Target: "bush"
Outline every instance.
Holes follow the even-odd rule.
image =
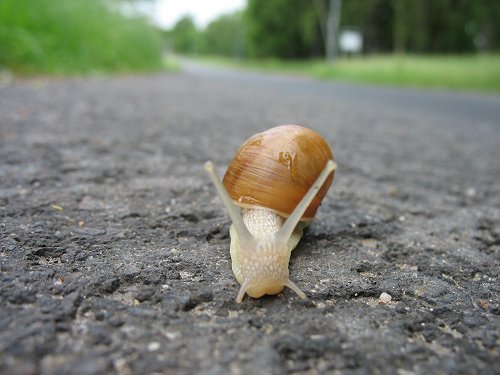
[[[152,27],[144,18],[128,17],[110,7],[118,3],[95,0],[0,0],[0,66],[20,73],[74,73],[123,71],[153,69],[159,68],[162,63],[162,39],[159,31]]]

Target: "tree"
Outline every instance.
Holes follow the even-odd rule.
[[[341,13],[340,29],[351,28],[359,30],[363,36],[364,53],[388,53],[392,52],[409,53],[449,53],[500,50],[500,1],[480,0],[294,0],[248,0],[247,7],[243,14],[239,13],[223,16],[212,22],[201,34],[196,28],[191,17],[182,18],[169,33],[173,48],[177,51],[184,53],[202,52],[230,56],[246,56],[262,58],[298,59],[325,56],[328,44],[328,17],[332,8],[331,4],[342,4]],[[330,22],[330,27],[336,22]]]
[[[319,20],[311,0],[249,0],[245,14],[246,38],[249,54],[254,57],[304,58],[323,53],[323,43],[321,43],[321,32]]]
[[[468,52],[480,49],[499,49],[498,39],[494,37],[499,33],[500,2],[496,1],[480,0],[471,1],[465,0],[440,0],[436,1],[426,0],[422,0],[424,5],[425,13],[427,21],[426,26],[427,37],[426,52]],[[484,45],[481,45],[480,37],[483,38]]]
[[[210,54],[215,54],[224,56],[241,57],[245,54],[243,17],[241,12],[237,12],[235,13],[223,15],[210,23],[202,33],[202,52]]]
[[[199,32],[197,29],[192,17],[190,15],[186,15],[181,18],[167,34],[168,39],[172,49],[177,52],[191,54],[198,52],[199,42]]]
[[[365,52],[388,52],[393,50],[393,0],[344,0],[342,6],[341,28],[355,28],[360,30],[363,36],[363,47]]]
[[[409,52],[442,53],[471,52],[479,50],[498,50],[500,46],[500,2],[484,0],[343,0],[342,26],[355,26],[363,32],[365,52]]]
[[[326,50],[326,56],[327,60],[333,60],[337,52],[337,44],[339,28],[339,24],[341,16],[341,0],[330,0],[327,22]]]

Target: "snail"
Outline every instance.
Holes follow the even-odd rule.
[[[240,304],[245,294],[257,299],[265,294],[272,295],[280,293],[285,286],[291,288],[303,300],[306,296],[289,277],[288,265],[291,253],[298,243],[305,228],[313,218],[324,196],[332,183],[336,166],[331,150],[325,140],[317,133],[310,129],[296,125],[282,125],[254,135],[241,145],[230,164],[222,182],[215,172],[213,163],[209,161],[204,165],[232,221],[230,229],[231,244],[230,249],[233,273],[241,286],[235,302]]]

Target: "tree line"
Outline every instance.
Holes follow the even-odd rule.
[[[500,1],[482,0],[345,0],[341,2],[340,30],[357,30],[363,35],[363,53],[465,53],[498,51],[500,47]],[[171,49],[181,53],[196,54],[210,54],[237,57],[297,59],[304,59],[325,56],[326,26],[330,0],[248,0],[244,11],[224,15],[213,21],[204,29],[198,29],[190,16],[186,16],[179,20],[174,27],[165,33]]]

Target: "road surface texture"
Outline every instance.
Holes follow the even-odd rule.
[[[369,87],[223,70],[187,63],[182,73],[96,78],[14,80],[0,88],[0,235],[0,374],[318,374],[500,374],[499,281],[500,215],[500,97],[494,96]],[[230,268],[228,217],[202,165],[212,159],[221,176],[239,145],[252,134],[273,126],[289,123],[307,125],[322,134],[332,147],[338,166],[334,184],[290,260],[290,276],[309,298],[301,300],[288,288],[278,295],[254,300],[246,296],[240,306],[234,302],[239,288]],[[385,291],[393,300],[381,304],[379,298]]]

